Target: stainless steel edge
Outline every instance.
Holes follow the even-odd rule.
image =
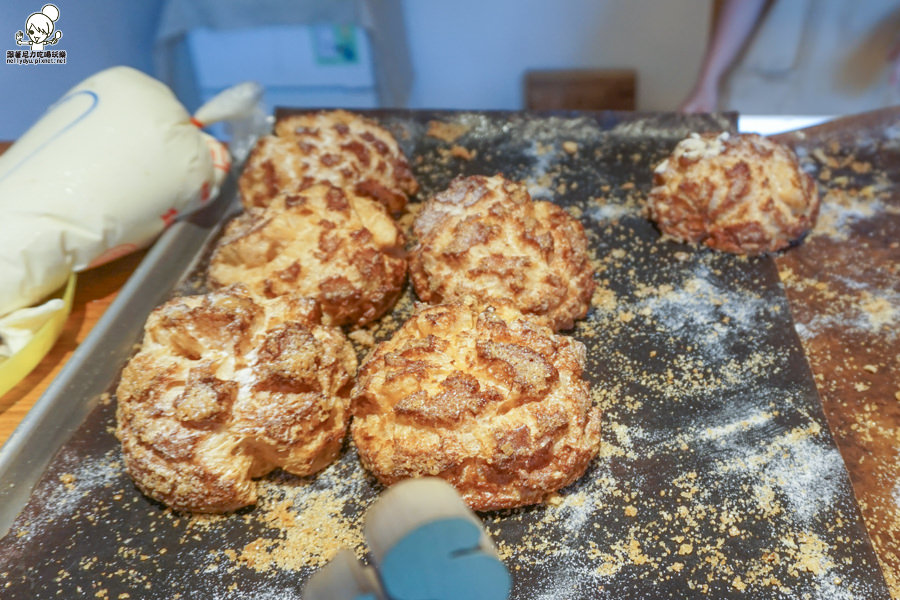
[[[237,192],[234,177],[228,177],[217,200],[184,221],[179,221],[161,235],[101,318],[0,450],[0,537],[4,536],[29,499],[34,486],[57,451],[79,426],[108,389],[139,339],[147,315],[168,296],[199,259],[200,250],[217,231],[224,215],[235,202]]]

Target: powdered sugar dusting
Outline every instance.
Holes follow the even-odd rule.
[[[766,299],[747,290],[730,290],[713,280],[708,265],[699,262],[678,287],[667,288],[665,293],[649,297],[635,304],[635,312],[642,314],[648,311],[654,315],[655,321],[675,335],[685,335],[698,342],[699,347],[709,354],[722,356],[725,346],[744,336],[753,329],[765,327],[770,306]]]
[[[615,221],[627,217],[636,216],[640,215],[640,209],[619,204],[593,204],[589,209],[587,213],[588,217],[596,221]]]
[[[117,451],[111,451],[98,458],[90,458],[86,460],[71,460],[70,466],[57,479],[63,485],[46,485],[35,491],[43,497],[43,509],[37,513],[28,521],[27,526],[13,531],[18,543],[24,545],[42,533],[59,519],[64,519],[73,514],[99,490],[110,488],[120,477],[122,466]]]
[[[531,168],[527,177],[524,182],[530,195],[535,199],[551,200],[554,196],[555,180],[552,169],[558,160],[558,150],[552,146],[534,140],[524,154],[533,160]]]
[[[827,236],[837,240],[847,240],[853,231],[853,227],[859,223],[881,215],[900,215],[900,207],[886,204],[875,195],[879,192],[874,186],[861,192],[851,193],[842,189],[830,191],[822,198],[819,216],[815,226],[810,233],[810,237]]]

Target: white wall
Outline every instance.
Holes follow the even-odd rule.
[[[412,108],[514,109],[522,108],[522,77],[528,68],[635,68],[638,72],[638,108],[644,110],[672,110],[684,98],[693,82],[705,44],[712,0],[404,0],[404,11],[415,76],[410,102]],[[152,74],[152,48],[163,0],[54,0],[61,12],[57,27],[65,34],[56,48],[68,51],[67,65],[7,65],[0,60],[0,139],[15,139],[40,117],[45,108],[83,78],[110,65],[127,64]],[[32,11],[40,10],[43,0],[24,2],[0,2],[0,51],[17,48],[14,37]]]
[[[451,1],[407,0],[405,4],[406,24],[415,75],[409,106],[416,108],[518,109],[523,107],[522,78],[527,69],[602,68],[632,68],[638,71],[638,110],[673,110],[688,93],[698,70],[705,45],[711,11],[711,0],[455,0]]]
[[[152,51],[162,0],[51,0],[61,11],[55,28],[64,34],[58,44],[46,49],[67,51],[67,62],[63,65],[5,65],[6,50],[29,49],[15,44],[15,31],[25,30],[25,21],[32,12],[40,11],[46,0],[0,2],[0,73],[0,140],[15,140],[41,116],[46,108],[82,79],[104,68],[116,65],[128,65],[152,74]]]

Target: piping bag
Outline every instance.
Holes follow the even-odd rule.
[[[86,78],[48,108],[45,114],[0,157],[0,375],[0,395],[9,390],[37,364],[52,344],[39,336],[56,338],[63,327],[46,328],[47,323],[64,321],[71,304],[71,288],[76,273],[147,246],[176,219],[208,203],[216,195],[233,161],[225,146],[200,128],[222,119],[245,124],[259,121],[261,89],[256,83],[245,83],[224,91],[191,116],[166,85],[130,67],[113,67]],[[31,355],[23,362],[21,353]]]

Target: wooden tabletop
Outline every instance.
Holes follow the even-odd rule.
[[[4,443],[71,356],[103,314],[146,253],[142,251],[79,274],[71,313],[59,338],[51,350],[33,371],[9,392],[0,397],[0,446]]]

